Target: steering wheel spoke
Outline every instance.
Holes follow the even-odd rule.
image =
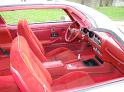
[[[74,28],[76,23],[77,22],[73,22],[68,28],[65,34],[65,39],[67,42],[71,42],[76,39],[76,37],[79,35],[80,31],[79,33],[80,25],[79,28]]]
[[[68,38],[68,41],[71,40],[72,37],[74,33],[71,33]]]

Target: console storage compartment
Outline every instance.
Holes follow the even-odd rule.
[[[100,66],[99,65],[94,59],[88,59],[90,60],[83,61],[83,64],[88,67],[96,66]]]

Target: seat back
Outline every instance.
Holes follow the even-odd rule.
[[[37,56],[40,60],[47,61],[47,58],[45,56],[41,58],[42,54],[45,54],[44,49],[42,45],[35,35],[31,29],[28,25],[28,22],[27,21],[22,19],[23,20],[19,20],[18,27],[18,34],[23,36],[27,41],[30,47],[34,53],[36,56],[37,54]]]
[[[43,67],[41,62],[39,60],[31,50],[28,44],[27,45],[27,41],[23,38],[25,37],[19,36],[17,37],[16,37],[12,43],[11,53],[10,58],[11,67],[10,68],[13,76],[17,84],[21,90],[21,92],[51,92],[51,88],[50,84],[52,83],[52,79],[51,76],[47,70]]]
[[[6,23],[1,15],[0,16],[0,44],[5,44],[13,42],[12,41],[12,37],[6,25]]]

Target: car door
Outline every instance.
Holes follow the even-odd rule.
[[[8,12],[2,13],[1,12],[1,16],[2,14],[5,19],[7,14],[12,15],[14,16],[8,16],[11,17],[5,20],[7,20],[7,24],[9,24],[8,27],[11,32],[13,36],[16,36],[16,31],[18,31],[17,26],[19,18],[20,19],[25,19],[27,20],[30,27],[34,33],[40,41],[49,42],[47,43],[52,42],[63,42],[64,40],[64,39],[65,32],[69,26],[72,22],[70,18],[66,12],[64,11],[66,10],[60,9],[32,9],[28,10],[20,10],[10,11],[7,13]]]
[[[63,22],[59,23],[55,22],[57,23],[50,23],[36,24],[30,25],[30,26],[32,30],[40,41],[52,41],[56,40],[56,42],[63,42],[64,40],[65,31],[66,31],[71,22]]]

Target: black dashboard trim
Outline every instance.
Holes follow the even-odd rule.
[[[109,33],[116,38],[117,41],[124,46],[124,41],[115,33],[111,30],[106,29],[102,28],[92,28],[88,31],[92,31],[103,32],[108,32]]]

